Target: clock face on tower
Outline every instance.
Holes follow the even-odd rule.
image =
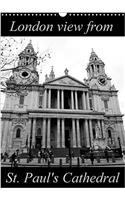
[[[98,81],[100,85],[106,85],[107,81],[107,79],[104,75],[100,75],[98,78]]]
[[[29,78],[31,74],[30,70],[25,70],[27,69],[23,70],[20,72],[20,77],[24,79],[25,79]]]
[[[26,69],[20,71],[20,76],[22,79],[26,79],[30,77],[31,75],[31,74],[30,70]]]

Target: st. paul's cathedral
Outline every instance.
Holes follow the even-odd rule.
[[[60,77],[56,78],[52,67],[50,74],[45,76],[45,82],[42,84],[39,83],[39,75],[36,69],[37,65],[37,55],[35,52],[31,42],[26,47],[19,55],[19,59],[17,67],[13,68],[12,74],[6,83],[6,95],[4,105],[2,112],[1,124],[2,126],[1,132],[2,152],[12,152],[18,149],[20,150],[33,149],[52,148],[60,154],[70,147],[77,151],[82,148],[92,147],[96,149],[100,148],[103,149],[107,146],[113,148],[119,147],[119,140],[123,149],[125,149],[125,140],[123,122],[122,118],[123,116],[120,111],[117,94],[118,92],[115,88],[115,86],[111,84],[111,79],[106,75],[104,62],[99,58],[93,50],[92,50],[86,70],[88,79],[84,79],[84,83],[69,75],[68,69],[65,69],[64,74]]]

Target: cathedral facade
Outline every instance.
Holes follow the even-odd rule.
[[[93,50],[92,50],[86,70],[88,78],[82,82],[69,75],[68,69],[65,69],[63,76],[56,78],[53,69],[51,70],[50,75],[45,77],[45,81],[43,84],[39,84],[39,75],[36,69],[37,65],[37,55],[35,52],[31,42],[30,42],[23,51],[19,55],[19,59],[18,66],[13,69],[11,77],[6,81],[6,94],[4,106],[2,111],[1,126],[2,124],[1,134],[2,152],[12,152],[18,149],[20,150],[48,148],[58,149],[59,151],[70,148],[77,149],[92,147],[96,149],[101,148],[103,149],[107,146],[118,149],[120,140],[121,147],[125,149],[125,138],[122,118],[123,116],[120,111],[117,95],[118,92],[112,84],[111,86],[111,78],[108,77],[105,72],[105,65],[101,59],[96,54]]]

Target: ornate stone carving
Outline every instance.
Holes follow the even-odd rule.
[[[14,92],[16,91],[11,91],[10,93],[10,91],[6,91],[6,95],[10,97],[13,96],[13,97],[17,97],[18,95],[18,94]]]
[[[89,86],[89,80],[85,78],[83,80],[85,85]]]
[[[115,123],[115,122],[107,120],[105,122],[104,120],[105,127],[110,126],[110,127],[114,127]]]
[[[21,72],[22,71],[18,72],[14,72],[14,78],[13,78],[16,82],[16,84],[23,84],[28,85],[26,84],[30,85],[28,84],[34,84],[38,83],[38,78],[39,80],[38,73],[35,71],[27,72],[27,71],[25,72],[24,69],[23,68],[22,74],[24,72],[27,73],[26,72],[28,73],[30,74],[28,76],[23,78],[20,76]]]
[[[101,98],[103,101],[106,100],[108,101],[109,100],[109,96],[108,95],[104,95],[102,96],[101,97]]]
[[[93,89],[98,89],[98,87],[96,83],[90,87]]]
[[[10,77],[6,82],[7,85],[11,83],[15,83],[14,84],[16,83],[14,75],[11,75]]]
[[[95,126],[96,134],[96,138],[102,138],[101,131],[100,127],[97,125]]]
[[[36,124],[37,127],[41,127],[42,123],[41,119],[39,120],[37,120],[37,126]]]
[[[104,139],[95,139],[93,142],[94,149],[96,149],[100,148],[105,149],[106,145],[106,140]]]
[[[78,86],[82,87],[80,86],[84,87],[84,83],[81,82],[81,83],[78,81],[74,79],[74,81],[72,78],[68,77],[63,77],[65,78],[61,78],[52,82],[52,84],[62,85],[60,84],[65,85],[69,86],[67,85],[74,86]],[[50,84],[51,84],[51,83],[50,82]],[[85,86],[86,86],[86,85],[85,84]]]
[[[113,84],[110,88],[110,90],[114,90],[112,91],[116,90],[115,86]]]
[[[16,124],[20,125],[24,125],[25,127],[26,123],[26,119],[18,118],[17,119],[13,119],[12,124],[13,125],[18,125]]]
[[[14,86],[13,90],[8,90],[10,91],[6,90],[6,94],[9,96],[13,96],[16,97],[22,95],[27,96],[28,94],[27,86],[23,85],[14,85]]]

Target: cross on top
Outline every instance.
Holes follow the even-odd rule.
[[[30,38],[29,44],[32,44],[32,40]]]
[[[67,75],[68,75],[69,70],[66,68],[64,72],[66,76]]]

